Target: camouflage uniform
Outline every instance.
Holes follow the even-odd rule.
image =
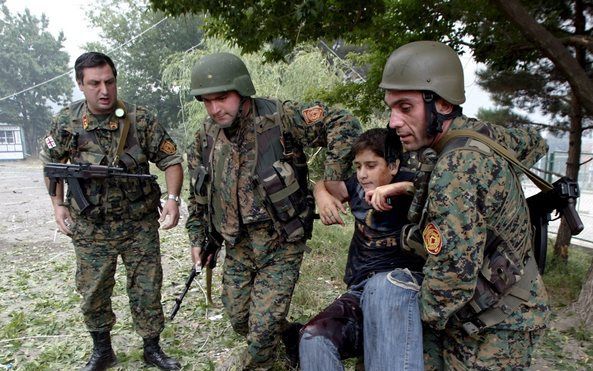
[[[253,177],[256,166],[256,141],[255,126],[259,116],[252,111],[232,128],[221,130],[214,144],[209,176],[210,194],[206,204],[200,204],[194,190],[196,179],[196,169],[205,164],[201,151],[205,133],[215,124],[209,116],[204,121],[205,130],[198,130],[188,152],[188,167],[192,180],[189,203],[189,217],[186,225],[192,246],[203,246],[206,231],[211,228],[225,239],[226,255],[224,264],[222,299],[235,331],[247,337],[248,347],[243,362],[246,369],[259,368],[268,369],[271,365],[279,334],[284,324],[305,248],[304,239],[289,243],[279,234],[272,220],[271,212],[256,190]],[[294,141],[304,147],[326,147],[325,180],[344,180],[349,174],[351,160],[350,147],[361,130],[360,123],[346,111],[332,109],[320,103],[305,105],[288,101],[280,105],[280,118],[284,127],[289,128]],[[255,107],[255,99],[250,99],[251,107]]]
[[[493,234],[498,237],[496,250],[524,259],[532,254],[532,233],[527,206],[518,175],[504,158],[492,153],[486,146],[464,147],[443,151],[431,175],[423,226],[424,245],[429,254],[424,270],[425,277],[422,285],[420,306],[422,319],[428,327],[425,336],[425,362],[427,369],[513,369],[529,367],[533,345],[545,326],[549,314],[548,297],[542,280],[538,273],[527,294],[528,298],[503,321],[474,335],[469,335],[462,330],[462,322],[456,314],[470,302],[476,289],[478,274],[486,265],[485,252]],[[523,164],[530,168],[547,150],[545,142],[535,131],[503,128],[463,117],[454,119],[448,131],[468,129],[483,133],[510,149]]]
[[[70,227],[77,260],[76,285],[83,298],[82,309],[85,323],[89,331],[103,332],[110,331],[116,320],[111,305],[111,295],[115,282],[114,278],[118,254],[122,257],[127,273],[127,290],[135,329],[144,338],[158,337],[164,326],[164,319],[161,302],[162,269],[160,259],[157,206],[160,198],[160,190],[155,181],[129,178],[111,178],[107,179],[81,180],[81,185],[87,199],[92,206],[89,213],[80,214],[69,192],[65,199],[74,223]],[[43,163],[55,162],[88,163],[104,165],[111,165],[117,149],[123,120],[119,119],[113,115],[96,116],[87,110],[85,101],[78,101],[63,110],[53,119],[51,129],[42,144],[41,159]],[[149,161],[154,162],[162,170],[182,162],[181,156],[176,153],[176,147],[168,134],[158,123],[154,114],[143,108],[125,103],[126,113],[131,123],[124,150],[125,155],[134,159],[127,168],[128,172],[149,174]]]

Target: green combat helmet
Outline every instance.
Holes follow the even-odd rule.
[[[465,102],[463,69],[457,53],[448,46],[440,42],[428,41],[417,41],[402,46],[393,52],[386,63],[381,80],[380,87],[387,90],[411,90],[430,91],[435,93],[453,105],[459,105]]]
[[[255,94],[255,89],[248,71],[242,60],[238,57],[229,53],[216,53],[203,57],[194,64],[191,75],[191,89],[190,94],[201,100],[201,95],[231,91],[236,91],[243,97],[249,97]]]

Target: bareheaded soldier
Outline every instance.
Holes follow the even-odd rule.
[[[89,206],[81,210],[69,188],[65,201],[63,181],[57,184],[55,196],[51,198],[56,221],[60,231],[72,238],[77,260],[76,285],[82,296],[82,310],[86,326],[93,339],[93,352],[84,370],[103,370],[116,364],[117,360],[111,345],[110,332],[116,320],[111,303],[117,259],[120,255],[126,269],[129,302],[135,329],[144,340],[144,358],[147,363],[168,370],[180,369],[180,363],[164,354],[159,345],[159,336],[165,325],[161,301],[162,272],[158,229],[159,225],[160,188],[154,179],[122,178],[104,178],[100,179],[81,179],[81,188]],[[149,161],[164,171],[169,196],[160,213],[164,230],[176,226],[179,218],[178,198],[183,178],[182,161],[175,144],[153,114],[145,108],[117,99],[117,71],[110,57],[101,53],[89,52],[81,55],[75,62],[76,81],[85,98],[63,108],[53,120],[49,132],[43,141],[40,157],[43,163],[60,163],[108,165],[124,168],[128,173],[149,174]]]
[[[460,106],[465,100],[462,65],[457,54],[445,44],[429,41],[420,41],[407,44],[395,50],[386,62],[380,86],[385,92],[384,99],[391,112],[389,127],[397,132],[405,149],[412,151],[433,148],[439,156],[429,180],[427,198],[419,227],[422,243],[418,252],[427,256],[421,289],[420,312],[425,325],[425,364],[428,369],[523,369],[530,365],[534,345],[544,329],[549,313],[547,293],[533,257],[532,232],[528,208],[517,171],[506,159],[471,133],[478,133],[505,147],[528,169],[547,151],[546,143],[535,130],[511,129],[479,121],[462,115]]]
[[[286,317],[306,246],[305,242],[311,235],[314,206],[308,182],[308,172],[303,147],[325,147],[327,151],[324,178],[328,181],[341,181],[348,177],[351,165],[350,147],[361,131],[360,123],[347,111],[329,107],[319,102],[308,104],[273,99],[253,98],[255,89],[245,64],[239,57],[228,53],[206,55],[193,66],[191,78],[191,94],[204,105],[208,113],[189,150],[188,166],[191,177],[188,229],[194,262],[205,261],[203,248],[207,239],[225,243],[226,251],[223,273],[222,300],[235,332],[246,337],[247,347],[244,353],[227,361],[227,365],[245,369],[270,369],[278,340],[287,326]]]

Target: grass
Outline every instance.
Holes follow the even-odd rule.
[[[91,340],[85,329],[79,307],[80,300],[74,285],[75,259],[71,245],[66,241],[51,246],[47,253],[31,261],[26,243],[2,249],[8,253],[0,257],[4,269],[0,271],[0,369],[36,370],[77,369],[84,365],[91,351]],[[213,370],[216,363],[222,358],[244,346],[244,340],[233,332],[223,312],[219,297],[221,278],[219,264],[214,273],[214,307],[206,306],[203,277],[197,279],[188,293],[174,321],[167,321],[161,337],[161,344],[168,353],[180,359],[186,370]],[[342,279],[353,226],[351,217],[346,217],[346,227],[324,227],[317,220],[313,239],[308,242],[311,252],[305,254],[299,281],[295,290],[289,316],[290,320],[303,322],[312,317],[334,300],[345,288]],[[579,324],[565,329],[553,327],[546,332],[536,350],[535,357],[553,370],[577,370],[593,368],[593,332]],[[568,265],[564,266],[550,259],[544,279],[551,298],[556,321],[564,315],[562,311],[577,299],[581,285],[591,262],[590,252],[572,248]],[[125,288],[125,271],[120,261],[113,297],[113,307],[118,320],[112,332],[114,346],[119,362],[115,370],[137,370],[145,367],[142,358],[142,340],[133,330]],[[187,236],[181,220],[180,226],[170,231],[161,231],[164,276],[162,294],[166,317],[184,285],[190,266]],[[280,351],[275,370],[286,370]],[[346,368],[353,369],[353,361]]]

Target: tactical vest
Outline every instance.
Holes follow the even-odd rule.
[[[472,300],[456,313],[456,317],[460,322],[465,332],[470,335],[476,334],[481,330],[495,325],[502,322],[511,314],[517,310],[521,304],[529,300],[531,284],[537,277],[538,270],[533,256],[532,233],[525,233],[520,240],[512,239],[513,232],[509,230],[509,226],[504,225],[505,217],[498,216],[488,231],[486,241],[484,253],[484,259],[478,275],[477,284]],[[460,150],[469,150],[491,155],[495,152],[489,145],[477,139],[461,136],[448,140],[446,135],[441,140],[436,149],[440,157],[449,152]],[[516,189],[508,193],[508,197],[519,197],[522,193],[521,184],[515,169],[509,164],[514,180],[513,184]],[[487,125],[475,131],[490,139],[495,140]],[[421,223],[424,225],[425,217],[423,214]]]
[[[87,130],[83,127],[82,118],[86,113],[85,101],[81,100],[71,104],[69,108],[70,116],[70,124],[63,129],[70,133],[69,154],[71,163],[88,163],[100,165],[110,165],[123,167],[128,173],[149,174],[149,167],[148,158],[140,146],[137,133],[136,116],[136,106],[124,103],[125,116],[118,120],[118,127],[108,148],[101,144],[96,131],[101,129]],[[114,219],[126,219],[139,220],[151,213],[155,213],[159,204],[160,196],[160,189],[156,181],[143,179],[129,178],[107,178],[103,179],[80,179],[81,188],[92,207],[86,217],[93,220]],[[119,158],[118,163],[113,163],[116,154],[121,132],[125,124],[124,120],[129,120],[129,130],[123,152]],[[69,208],[79,215],[76,203],[71,201],[72,195],[68,192],[66,198]]]
[[[275,229],[285,242],[296,242],[311,237],[313,224],[314,200],[308,184],[308,172],[307,159],[302,147],[292,136],[289,127],[285,127],[282,120],[282,106],[280,101],[258,98],[252,100],[256,113],[253,124],[249,128],[255,130],[255,148],[252,150],[255,156],[250,176],[250,180],[254,195],[265,208],[259,216],[259,220],[272,220]],[[218,140],[222,140],[220,127],[211,121],[203,129],[201,155],[206,174],[195,174],[194,190],[198,203],[204,205],[207,211],[208,226],[210,233],[215,232],[223,222],[219,217],[221,210],[220,200],[213,200],[213,191],[225,186],[220,176],[222,169],[214,169],[213,162],[214,148]],[[230,144],[223,144],[222,149],[215,154],[218,158],[231,155]],[[258,220],[258,216],[242,222],[246,223]]]

